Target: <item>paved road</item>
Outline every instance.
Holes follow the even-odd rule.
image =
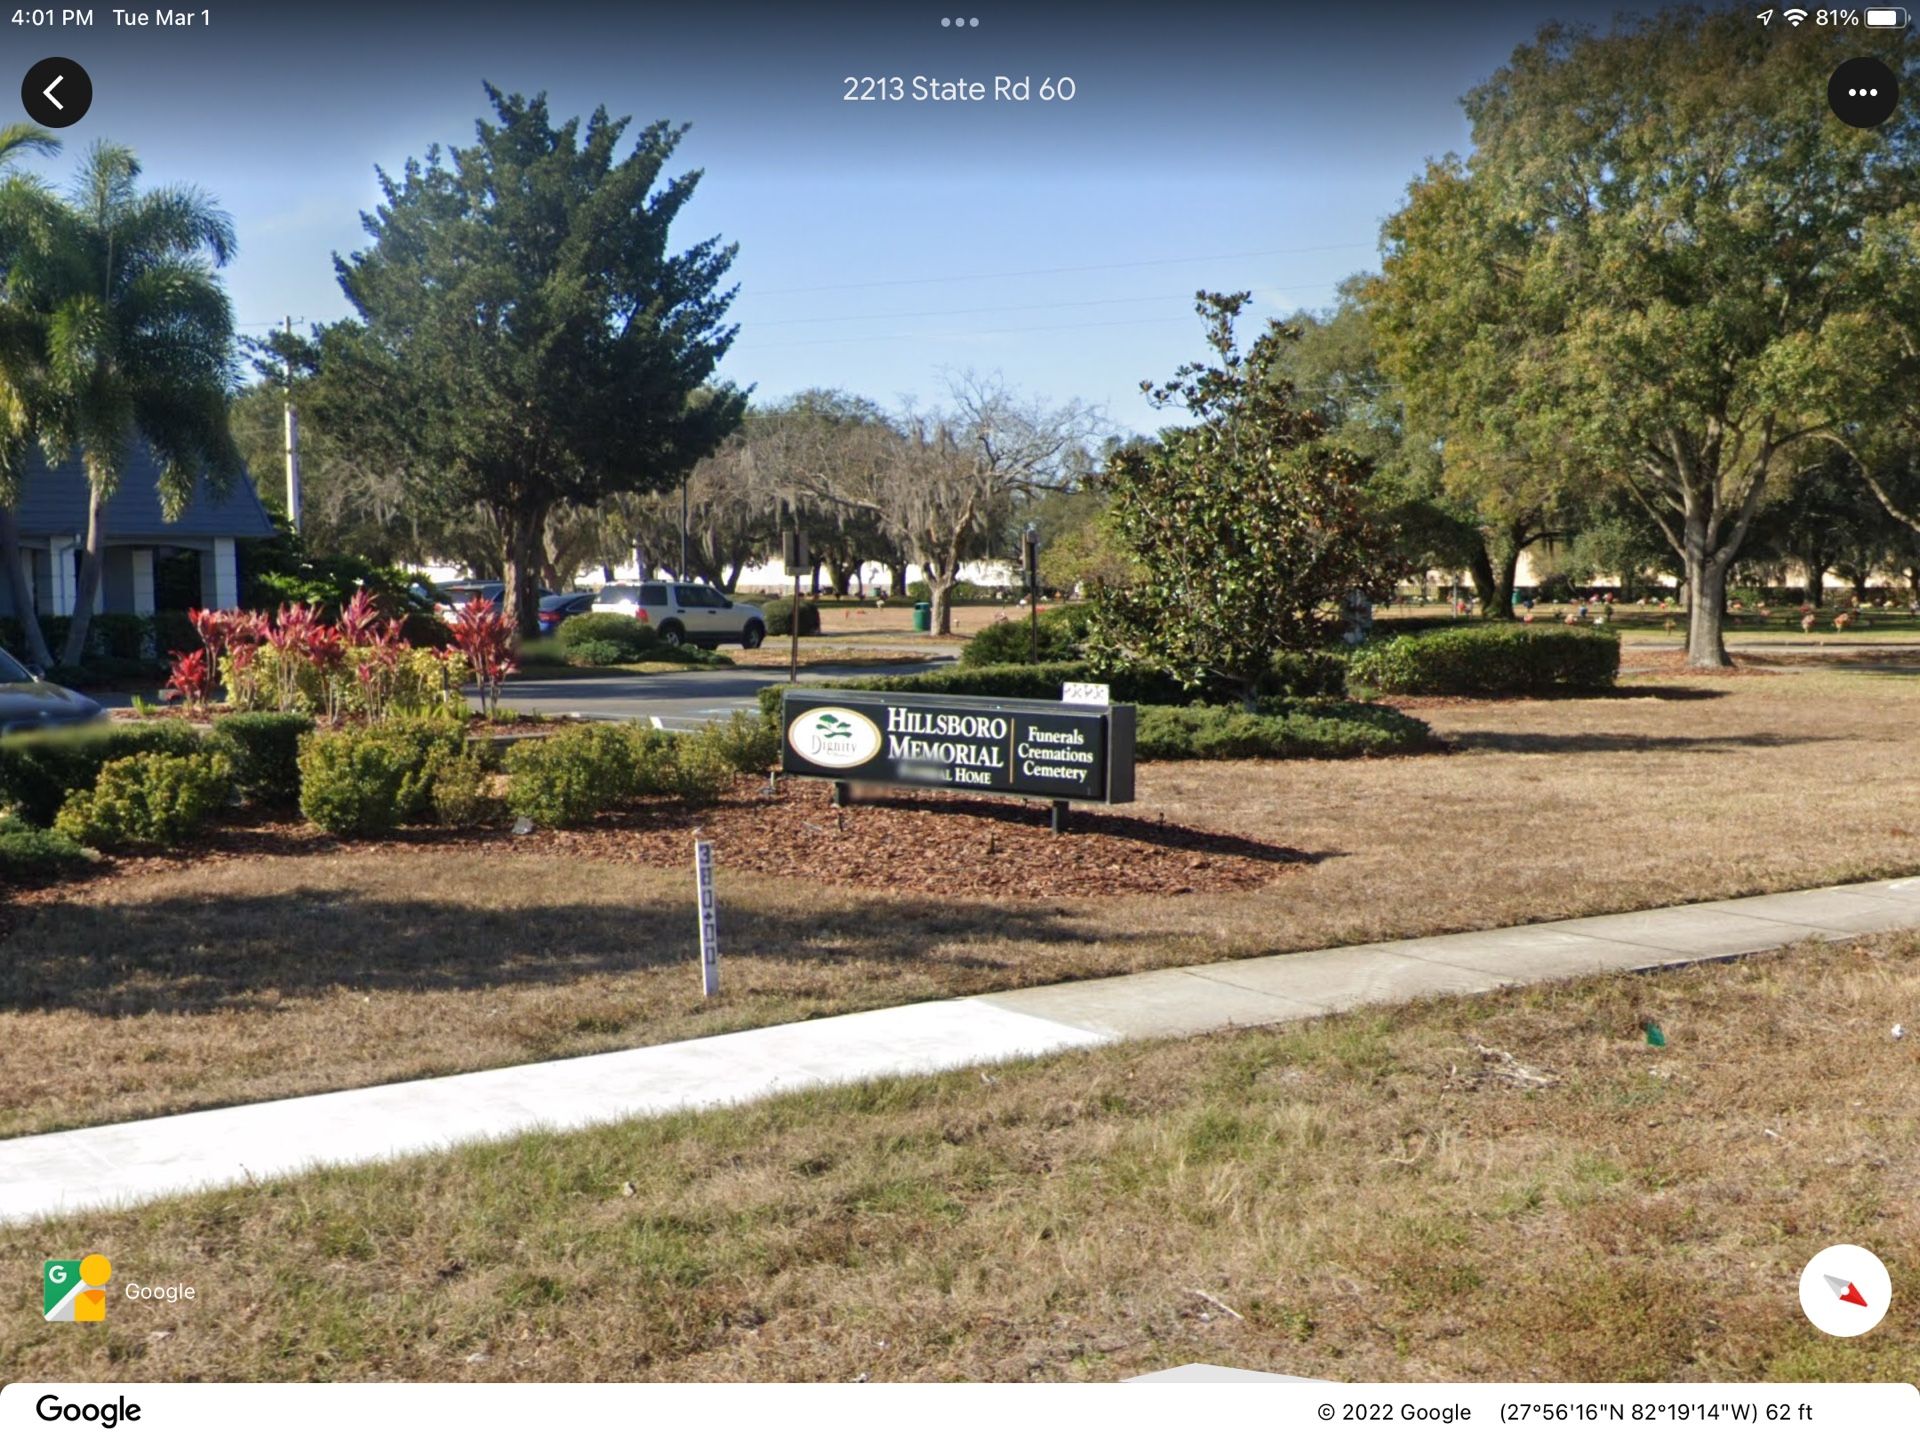
[[[729,670],[508,680],[503,690],[502,704],[504,708],[579,715],[604,719],[659,719],[664,728],[683,729],[756,707],[758,692],[767,685],[785,682],[785,670]],[[836,680],[877,675],[922,673],[944,662],[910,665],[825,667],[802,669],[800,684],[830,687]]]

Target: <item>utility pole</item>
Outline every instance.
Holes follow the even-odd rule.
[[[677,580],[686,581],[688,574],[688,542],[689,520],[688,475],[683,473],[680,487],[682,504],[680,527],[680,556]]]
[[[798,642],[801,624],[800,576],[807,567],[809,559],[806,535],[800,524],[797,508],[790,505],[787,513],[791,523],[782,528],[781,543],[783,566],[792,583],[789,618],[790,641],[789,648],[789,683],[797,683]]]
[[[1024,532],[1022,555],[1030,620],[1030,661],[1038,664],[1038,580],[1037,557],[1037,528],[1034,522],[1029,521]]]
[[[286,360],[285,427],[286,496],[288,513],[293,530],[297,533],[302,529],[302,494],[299,449],[298,414],[293,398],[293,360],[292,356],[293,322],[289,315],[286,319],[286,330],[289,348]]]

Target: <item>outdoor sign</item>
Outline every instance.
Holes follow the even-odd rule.
[[[1105,706],[1110,703],[1110,686],[1105,683],[1077,682],[1063,682],[1062,700],[1067,703],[1090,704]]]
[[[712,841],[695,841],[695,865],[698,905],[698,921],[703,995],[709,997],[718,994],[717,913],[713,882]]]
[[[783,696],[782,765],[784,773],[828,780],[1020,795],[1057,801],[1130,802],[1134,797],[1134,711],[1132,706],[883,692],[788,689]]]

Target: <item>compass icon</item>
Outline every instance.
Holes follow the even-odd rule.
[[[1842,1338],[1861,1336],[1872,1330],[1885,1316],[1891,1303],[1891,1282],[1886,1268],[1876,1255],[1860,1246],[1843,1244],[1826,1248],[1810,1259],[1800,1275],[1799,1298],[1808,1320],[1825,1333]]]

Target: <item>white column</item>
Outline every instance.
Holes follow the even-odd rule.
[[[50,541],[49,563],[50,581],[42,613],[52,616],[71,616],[75,609],[77,594],[74,558],[76,547],[74,543],[54,536]]]
[[[214,593],[210,596],[203,595],[202,600],[212,608],[222,610],[235,608],[238,604],[238,590],[236,548],[233,538],[214,539],[211,566]]]
[[[139,616],[152,616],[156,611],[154,576],[154,553],[151,549],[137,548],[130,552],[132,572],[132,612]]]

